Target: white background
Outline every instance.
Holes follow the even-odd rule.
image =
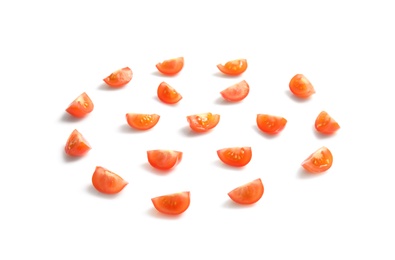
[[[0,5],[1,144],[0,233],[0,259],[232,259],[395,259],[394,169],[393,98],[395,63],[394,10],[392,1],[288,1],[213,1],[209,3],[182,1],[37,1],[3,1]],[[184,190],[191,191],[191,206],[182,216],[171,218],[155,213],[150,198]],[[130,183],[116,196],[104,196],[95,191],[91,184],[91,175],[98,164],[117,173]],[[264,182],[265,193],[259,202],[249,207],[234,206],[226,194],[234,188],[259,177]],[[152,149],[176,149],[184,152],[183,161],[170,173],[163,175],[150,168],[147,162],[146,151]],[[320,146],[327,146],[334,155],[333,168],[321,175],[312,177],[301,171],[300,163]],[[234,146],[252,146],[252,161],[244,169],[232,169],[220,163],[215,150]],[[213,111],[221,115],[220,124],[208,134],[196,135],[189,131],[186,115]],[[289,122],[280,135],[270,138],[256,131],[255,119],[258,112],[284,116]],[[72,161],[64,155],[63,149],[69,134],[77,128],[94,147],[86,157]],[[128,112],[161,114],[161,120],[150,132],[134,132],[127,127],[125,116]],[[316,93],[310,100],[301,102],[291,96],[288,87],[289,80],[297,73],[303,73],[314,85]],[[82,120],[71,120],[64,110],[81,92],[86,92],[95,104],[94,112]],[[244,79],[250,84],[250,95],[238,105],[221,102],[219,91]],[[315,133],[313,126],[315,118],[324,109],[338,121],[341,128],[335,136],[323,138]],[[115,70],[129,65],[134,74],[132,81],[123,88],[111,91],[101,80]],[[241,77],[231,78],[220,76],[216,65],[237,58],[246,58],[250,67]],[[162,104],[156,99],[156,88],[164,80],[182,93],[183,99],[175,107]],[[163,77],[156,72],[155,63],[180,56],[185,57],[185,66],[177,77]]]

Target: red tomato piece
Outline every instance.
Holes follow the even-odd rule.
[[[228,193],[228,196],[235,202],[239,204],[251,204],[255,203],[259,200],[260,200],[264,192],[264,187],[262,182],[260,178],[258,178],[258,179],[238,187]]]
[[[242,167],[246,165],[250,162],[252,156],[252,152],[251,147],[234,147],[230,148],[226,148],[218,150],[217,153],[218,156],[222,162],[228,165],[236,167]]]
[[[323,111],[317,116],[315,123],[315,127],[317,131],[323,134],[329,134],[327,135],[334,134],[340,127],[339,125],[327,112]]]
[[[312,173],[320,173],[326,171],[331,167],[333,162],[333,158],[332,154],[329,149],[325,147],[322,147],[310,155],[307,159],[303,161],[301,165],[309,172]]]
[[[151,151],[147,151],[148,162],[149,162],[151,166],[157,169],[162,170],[169,170],[176,166],[181,160],[182,158],[182,152],[171,150],[149,150]]]
[[[65,153],[71,156],[76,156],[76,157],[85,155],[87,153],[91,150],[91,146],[78,130],[74,129],[69,137],[65,146]]]
[[[157,95],[159,99],[163,102],[167,104],[174,104],[178,102],[182,99],[182,97],[175,89],[165,82],[162,82],[158,87],[157,91]]]
[[[112,73],[107,77],[103,79],[105,83],[111,87],[116,88],[122,87],[124,86],[131,81],[133,74],[132,70],[128,67],[124,67],[124,68],[117,70]]]
[[[184,65],[184,58],[182,57],[177,57],[179,58],[175,58],[167,60],[166,60],[161,63],[156,64],[156,67],[160,73],[167,75],[174,75],[180,72],[182,69]]]
[[[140,130],[147,130],[153,128],[158,122],[160,118],[160,116],[156,114],[141,114],[131,113],[127,113],[126,116],[127,122],[129,126],[135,129]]]
[[[258,114],[256,119],[258,128],[263,132],[269,134],[277,134],[283,130],[287,122],[288,121],[284,118],[279,116],[275,116],[266,114]]]
[[[173,215],[178,215],[182,213],[187,210],[190,204],[190,192],[188,191],[184,191],[186,192],[182,192],[165,195],[157,197],[151,199],[154,206],[158,211],[164,214]]]
[[[126,181],[118,175],[100,166],[97,166],[93,174],[92,179],[92,183],[93,185],[99,192],[107,194],[115,194],[120,192],[128,183],[127,181]]]
[[[93,111],[94,105],[92,101],[88,95],[84,92],[73,101],[66,110],[69,114],[75,117],[81,118],[85,116],[89,113]]]
[[[291,80],[289,84],[290,91],[297,97],[302,98],[307,98],[314,94],[315,90],[313,86],[307,78],[302,74],[296,74]]]
[[[248,83],[244,80],[227,88],[220,92],[220,93],[225,100],[232,102],[237,102],[243,100],[249,93],[249,87]]]
[[[248,65],[246,59],[239,59],[235,60],[232,60],[225,63],[225,65],[219,64],[217,66],[219,70],[223,73],[227,75],[236,76],[241,74],[246,71]]]
[[[208,113],[201,113],[203,114],[199,114],[187,116],[187,120],[190,124],[190,128],[196,132],[205,132],[209,130],[214,128],[218,124],[220,119],[220,115],[216,114]]]

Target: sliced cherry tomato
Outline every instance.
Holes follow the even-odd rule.
[[[93,111],[94,105],[88,95],[84,92],[73,101],[66,110],[69,114],[75,117],[81,118],[85,116],[89,113]]]
[[[95,188],[100,192],[107,194],[115,194],[120,192],[128,183],[127,181],[126,181],[118,175],[100,166],[97,166],[94,173],[93,174],[92,179],[92,183]]]
[[[217,154],[222,162],[228,165],[236,167],[242,167],[246,165],[250,162],[252,156],[252,152],[251,147],[234,147],[230,148],[227,148],[221,149],[217,151]]]
[[[149,162],[151,166],[157,169],[164,170],[169,170],[176,166],[181,160],[182,158],[182,152],[170,150],[149,150],[151,151],[147,151],[148,162]]]
[[[111,87],[116,88],[118,88],[124,86],[131,81],[133,75],[132,71],[129,67],[125,67],[123,68],[118,70],[114,72],[107,77],[103,79],[105,83]]]
[[[174,104],[178,102],[182,99],[182,97],[175,89],[165,82],[162,82],[158,87],[157,92],[158,98],[163,102],[169,104]]]
[[[127,113],[126,116],[127,122],[129,126],[135,129],[140,130],[147,130],[153,128],[158,122],[160,118],[160,116],[156,114],[141,114],[131,113]]]
[[[326,171],[331,167],[333,162],[333,158],[332,154],[329,149],[325,147],[322,147],[316,151],[312,154],[305,160],[302,163],[302,165],[308,172],[313,173],[320,173]]]
[[[300,98],[307,98],[314,94],[315,90],[313,86],[307,78],[302,74],[296,74],[291,80],[289,84],[289,87],[292,93],[296,96]]]
[[[217,66],[220,71],[225,74],[228,75],[236,76],[241,74],[246,71],[248,65],[246,59],[240,59],[236,60],[232,60],[225,63],[225,65],[219,64]]]
[[[161,63],[156,64],[156,67],[160,73],[167,75],[174,75],[180,72],[182,69],[184,65],[184,58],[182,57],[177,57],[179,58],[175,58],[167,60],[166,60]]]
[[[65,153],[71,156],[82,156],[89,152],[91,150],[91,146],[90,145],[78,130],[74,129],[69,137],[65,146]]]
[[[220,92],[224,99],[231,102],[237,102],[243,100],[249,93],[249,87],[248,83],[244,80],[227,88]]]
[[[339,125],[327,112],[323,111],[317,116],[315,123],[315,127],[318,132],[325,134],[332,134],[336,132],[340,127]]]
[[[187,119],[190,125],[191,129],[197,132],[205,132],[213,128],[218,124],[220,119],[220,115],[216,114],[208,113],[202,113],[204,114],[199,114],[187,116]]]
[[[228,193],[228,196],[235,202],[239,204],[251,204],[255,203],[259,200],[260,200],[264,192],[264,187],[260,178],[258,178],[258,179],[238,187]]]
[[[258,114],[256,119],[258,128],[263,132],[267,133],[268,134],[277,134],[283,130],[287,122],[287,120],[286,119],[282,117],[265,114]]]
[[[190,204],[190,194],[189,190],[184,192],[170,194],[157,197],[151,199],[154,206],[158,211],[164,214],[173,215],[178,215],[182,213],[187,210]]]

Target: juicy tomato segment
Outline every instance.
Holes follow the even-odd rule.
[[[157,169],[164,170],[169,170],[176,166],[181,160],[182,158],[182,152],[171,150],[149,150],[151,151],[147,151],[148,162],[149,162],[151,166]]]
[[[296,96],[300,98],[307,98],[314,94],[315,90],[313,86],[307,78],[302,74],[296,74],[291,80],[289,84],[290,91]]]
[[[178,215],[182,213],[187,210],[190,204],[190,194],[189,190],[184,192],[170,194],[157,197],[151,199],[154,206],[158,211],[164,214],[173,215]]]
[[[218,150],[217,153],[218,156],[222,162],[228,165],[236,167],[242,167],[246,165],[250,162],[252,156],[252,152],[251,147],[234,147],[230,148],[226,148]]]
[[[220,71],[225,74],[234,76],[239,75],[246,71],[248,65],[246,59],[238,59],[236,60],[232,60],[225,63],[225,65],[219,64],[217,66]]]
[[[303,168],[305,168],[308,172],[313,173],[320,173],[326,171],[331,167],[333,162],[333,158],[332,154],[329,149],[325,147],[321,147],[313,153],[305,160],[301,164]]]
[[[66,110],[70,115],[80,118],[83,117],[89,113],[93,111],[94,105],[92,101],[88,95],[84,92],[73,101]]]
[[[232,102],[237,102],[243,100],[249,93],[249,87],[248,83],[244,80],[227,88],[220,92],[220,93],[225,100]]]
[[[279,116],[275,116],[266,114],[258,114],[257,117],[257,125],[260,130],[268,134],[277,134],[283,130],[285,128],[287,121],[285,118]]]
[[[340,127],[339,125],[327,112],[323,111],[317,116],[315,123],[315,127],[318,132],[325,134],[332,134],[341,128]]]
[[[180,72],[182,69],[184,65],[184,58],[182,57],[177,57],[179,58],[175,58],[167,60],[166,60],[161,63],[156,64],[156,67],[160,73],[167,75],[174,75]]]
[[[187,116],[187,121],[189,122],[191,129],[197,132],[205,132],[213,128],[218,124],[220,119],[220,115],[216,114],[208,113],[201,113],[203,114],[199,114]]]
[[[102,193],[109,194],[115,194],[120,192],[128,183],[127,181],[126,181],[121,177],[113,172],[110,171],[103,167],[99,166],[97,166],[93,174],[92,179],[92,183],[96,190],[97,190]]]
[[[129,126],[135,129],[140,130],[147,130],[153,128],[158,122],[160,118],[160,116],[156,114],[141,114],[131,113],[127,113],[126,116],[127,122]]]
[[[157,95],[159,99],[163,102],[167,104],[174,104],[178,102],[182,99],[182,97],[175,89],[165,82],[162,82],[158,87],[157,91]]]
[[[75,129],[71,134],[69,137],[65,146],[65,153],[71,156],[82,156],[89,152],[91,150],[91,146],[79,131]]]
[[[228,196],[235,202],[239,204],[251,204],[255,203],[259,200],[260,200],[264,192],[264,187],[262,182],[260,178],[243,185],[236,188],[228,193]]]
[[[120,87],[124,86],[131,81],[133,74],[132,70],[128,67],[125,67],[123,68],[113,72],[107,77],[103,79],[105,83],[111,87],[117,88]]]

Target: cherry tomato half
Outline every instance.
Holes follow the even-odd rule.
[[[302,98],[307,98],[314,94],[315,90],[313,86],[307,78],[302,74],[296,74],[291,80],[289,84],[290,91],[297,97]]]
[[[153,128],[158,122],[160,118],[160,116],[156,114],[141,114],[131,113],[127,113],[126,115],[126,119],[129,126],[135,129],[140,130],[147,130]]]
[[[262,182],[260,178],[243,185],[236,188],[228,193],[228,196],[235,202],[239,204],[251,204],[255,203],[260,200],[264,192],[264,187]]]
[[[184,191],[186,192],[182,192],[171,194],[165,195],[157,197],[151,199],[154,206],[158,211],[164,214],[173,215],[178,215],[182,213],[187,210],[190,204],[190,192],[188,191]]]
[[[99,192],[107,194],[115,194],[120,192],[128,183],[122,178],[118,175],[100,166],[97,166],[93,174],[92,179],[92,183],[93,185]]]
[[[249,87],[248,83],[244,80],[227,88],[220,92],[220,93],[225,100],[232,102],[237,102],[242,100],[247,97],[247,96],[249,93]]]
[[[178,102],[182,99],[182,97],[175,89],[165,82],[163,82],[158,86],[157,93],[158,99],[167,104],[174,104]]]
[[[235,60],[232,60],[225,63],[225,65],[219,64],[217,66],[219,70],[223,73],[227,75],[236,76],[241,74],[246,71],[248,65],[246,59],[239,59]]]
[[[228,165],[236,167],[242,167],[246,165],[250,162],[252,156],[252,152],[251,147],[234,147],[230,148],[226,148],[218,150],[217,153],[218,156],[222,162]]]
[[[69,137],[65,146],[65,153],[71,156],[82,156],[89,152],[91,150],[91,146],[90,145],[78,130],[74,129]]]
[[[317,117],[315,121],[315,127],[317,131],[323,134],[329,134],[327,135],[334,134],[340,127],[339,125],[327,112],[323,111],[317,116]]]
[[[93,111],[94,107],[94,105],[92,101],[86,93],[84,92],[79,96],[70,104],[66,110],[69,114],[75,117],[81,118],[85,116],[89,113]]]
[[[177,57],[179,58],[175,58],[167,60],[166,60],[161,63],[156,64],[156,67],[160,73],[167,75],[174,75],[180,72],[182,69],[184,65],[184,58],[182,57]]]
[[[279,116],[275,116],[266,114],[258,114],[256,119],[258,128],[263,132],[269,134],[277,134],[283,130],[286,125],[287,121],[285,118]]]
[[[329,149],[325,147],[321,147],[321,148],[317,150],[313,153],[305,160],[301,164],[303,168],[305,168],[308,172],[313,173],[320,173],[326,171],[330,168],[331,168],[333,162],[333,158],[332,154]]]
[[[128,67],[124,67],[124,68],[118,70],[112,73],[107,77],[103,79],[105,83],[111,87],[116,88],[122,87],[124,86],[131,81],[133,74],[132,70]]]
[[[209,130],[214,128],[218,124],[220,119],[220,115],[216,114],[208,113],[201,113],[203,114],[199,114],[187,116],[187,120],[189,123],[191,129],[196,132],[205,132]]]
[[[149,162],[151,166],[157,169],[164,170],[169,170],[176,166],[181,160],[182,158],[182,152],[171,150],[149,150],[151,151],[147,151],[148,162]]]

